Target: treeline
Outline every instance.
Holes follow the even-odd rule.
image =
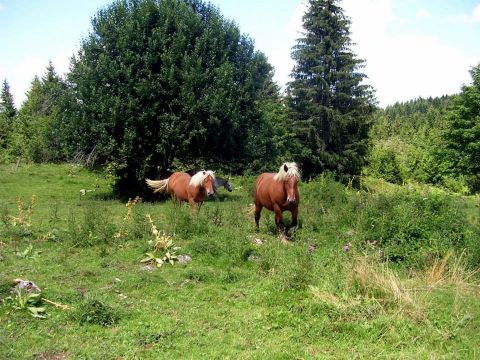
[[[241,32],[235,23],[223,17],[219,9],[201,0],[117,0],[97,13],[92,20],[92,31],[82,42],[79,52],[72,57],[70,71],[62,79],[50,63],[42,77],[33,80],[25,102],[16,111],[7,81],[3,83],[0,105],[0,162],[12,162],[18,158],[38,162],[81,161],[93,166],[107,166],[116,173],[118,189],[138,188],[146,177],[153,177],[169,168],[204,166],[232,173],[256,172],[274,168],[283,160],[300,162],[304,178],[310,178],[326,171],[334,172],[339,177],[349,177],[362,173],[368,156],[371,163],[366,172],[394,182],[403,182],[409,179],[445,184],[462,176],[462,184],[474,179],[473,153],[465,154],[460,143],[472,138],[454,131],[467,129],[469,125],[460,123],[468,113],[448,109],[449,98],[396,106],[377,112],[372,88],[364,83],[365,76],[361,71],[364,64],[351,50],[349,22],[337,0],[311,0],[303,19],[304,32],[291,51],[295,64],[285,95],[273,81],[273,69],[265,55],[255,49],[253,40]],[[438,141],[448,152],[449,159],[463,153],[462,168],[454,169],[453,162],[439,164]],[[447,128],[451,130],[451,138],[443,135]]]
[[[364,169],[364,173],[385,179],[390,182],[399,184],[413,181],[438,185],[459,193],[478,192],[480,188],[480,65],[470,70],[473,80],[472,85],[464,85],[459,95],[425,99],[421,98],[404,103],[398,103],[376,112],[374,123],[370,132],[370,145],[368,157],[368,166]]]

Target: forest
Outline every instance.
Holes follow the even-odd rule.
[[[480,74],[479,65],[471,69],[472,83],[464,86],[460,94],[432,99],[416,99],[381,109],[376,106],[373,87],[365,85],[365,75],[361,73],[362,61],[350,50],[349,23],[337,2],[313,2],[304,19],[305,34],[291,50],[296,64],[292,72],[293,77],[284,94],[272,79],[274,70],[263,53],[254,47],[254,41],[242,32],[235,23],[223,17],[218,8],[198,0],[119,1],[101,10],[93,17],[91,33],[82,40],[81,50],[72,57],[70,70],[65,78],[59,76],[51,63],[42,75],[33,79],[26,99],[19,109],[15,108],[7,78],[3,82],[0,106],[0,162],[5,163],[17,162],[54,163],[77,161],[93,167],[106,167],[115,174],[119,191],[130,187],[140,191],[144,177],[154,177],[166,170],[205,167],[232,174],[253,173],[270,168],[283,161],[298,161],[305,180],[330,171],[340,180],[367,174],[398,184],[414,181],[436,185],[463,193],[473,193],[479,189],[479,136],[478,122]]]
[[[349,19],[338,0],[309,0],[303,20],[304,31],[292,47],[292,78],[284,90],[273,80],[274,68],[252,38],[218,8],[203,0],[115,0],[92,16],[90,33],[82,39],[79,51],[72,55],[69,72],[61,77],[51,61],[41,76],[33,78],[24,103],[16,107],[8,79],[3,79],[0,101],[0,358],[77,359],[240,358],[244,359],[433,358],[473,358],[478,357],[480,230],[480,63],[470,69],[471,79],[457,94],[431,98],[418,98],[381,108],[375,97],[375,89],[362,71],[366,62],[353,53]],[[276,171],[288,162],[299,164],[299,221],[284,242],[280,241],[273,213],[264,209],[258,230],[255,226],[253,190],[257,174]],[[151,192],[144,179],[161,179],[167,172],[209,168],[229,181],[231,193],[221,188],[196,211]],[[285,212],[285,224],[293,223],[293,216]]]

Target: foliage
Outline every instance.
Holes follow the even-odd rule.
[[[6,117],[7,120],[12,121],[12,120],[15,116],[17,112],[14,102],[13,97],[12,93],[11,95],[10,87],[6,78],[3,82],[0,97],[0,114],[1,114]]]
[[[67,159],[66,142],[64,127],[64,121],[68,90],[66,83],[59,77],[50,61],[42,78],[35,76],[27,93],[27,97],[16,117],[12,119],[10,135],[5,154],[6,160],[12,160],[20,157],[27,161],[42,162],[55,162]]]
[[[150,225],[151,233],[154,239],[149,241],[149,245],[152,246],[153,252],[147,252],[145,258],[140,261],[143,263],[152,264],[160,268],[164,263],[168,263],[172,265],[178,260],[177,252],[180,248],[173,245],[173,239],[169,236],[164,234],[160,234],[156,226],[151,218],[150,214],[147,214],[147,219]]]
[[[80,325],[93,324],[99,325],[107,327],[114,325],[118,321],[119,317],[115,310],[112,307],[97,299],[90,299],[83,302],[73,315]]]
[[[125,1],[116,2],[98,12],[92,21],[92,32],[82,43],[81,49],[73,61],[69,78],[74,90],[77,104],[70,128],[79,151],[87,153],[96,148],[98,164],[115,161],[119,188],[138,187],[145,177],[154,177],[159,170],[166,170],[176,159],[186,164],[195,162],[223,164],[231,171],[243,170],[255,154],[249,155],[250,146],[254,146],[257,131],[264,132],[261,114],[257,101],[269,96],[272,83],[272,68],[263,54],[255,51],[252,40],[241,33],[234,23],[225,19],[215,7],[200,0]]]
[[[4,157],[6,157],[6,150],[10,143],[14,127],[13,125],[17,111],[15,107],[9,85],[5,78],[1,91],[0,96],[0,163],[5,161]]]
[[[452,109],[448,119],[448,125],[444,136],[447,147],[445,154],[454,175],[464,175],[470,177],[470,188],[475,191],[480,190],[480,103],[480,64],[470,70],[473,81],[471,85],[462,87],[462,91],[459,96],[455,98]]]
[[[16,310],[27,311],[32,317],[42,319],[46,318],[45,312],[45,308],[41,306],[42,304],[41,293],[30,292],[25,289],[19,288],[14,288],[12,295],[13,296],[7,297],[7,301],[10,301],[11,306]]]
[[[303,174],[307,177],[314,176],[326,170],[335,171],[338,175],[358,174],[363,166],[370,115],[373,110],[373,97],[371,88],[361,83],[366,76],[360,72],[364,62],[358,59],[350,49],[351,44],[349,27],[350,22],[343,12],[338,0],[310,0],[308,9],[303,18],[304,36],[298,40],[293,49],[293,58],[296,62],[292,75],[294,79],[289,85],[289,98],[294,117],[296,130],[302,149],[297,156],[302,165]]]
[[[412,181],[442,185],[453,190],[460,190],[462,186],[453,186],[448,163],[444,155],[444,142],[441,137],[445,130],[452,97],[445,96],[439,98],[417,99],[403,103],[398,103],[376,112],[373,125],[370,132],[370,147],[368,155],[368,166],[364,169],[364,173],[370,175],[381,178],[390,182],[400,184]]]

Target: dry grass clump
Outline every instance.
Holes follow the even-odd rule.
[[[426,289],[432,290],[442,287],[454,287],[456,291],[475,290],[480,290],[478,280],[474,277],[480,272],[480,268],[474,269],[468,269],[467,262],[465,256],[465,252],[460,253],[457,257],[453,252],[449,252],[443,259],[436,258],[431,265],[424,270],[421,275],[421,280]]]
[[[362,296],[377,301],[385,310],[394,309],[402,314],[410,316],[416,319],[420,319],[424,317],[424,304],[423,297],[415,291],[412,291],[409,281],[401,279],[398,274],[388,267],[388,265],[371,259],[367,256],[359,256],[354,258],[349,272],[347,281],[353,291]]]
[[[345,290],[341,297],[327,291],[323,291],[316,287],[310,286],[310,292],[315,300],[344,313],[349,313],[356,309],[360,309],[373,304],[376,311],[387,312],[393,312],[401,316],[405,316],[417,321],[427,320],[428,306],[428,300],[434,291],[453,291],[458,295],[466,291],[480,292],[480,288],[475,278],[480,270],[468,270],[464,252],[457,257],[451,252],[444,257],[435,260],[432,265],[417,273],[413,273],[408,276],[401,276],[386,264],[366,255],[354,256],[351,263],[345,267]]]

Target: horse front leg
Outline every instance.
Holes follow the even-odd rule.
[[[298,213],[298,206],[291,210],[292,218],[291,224],[287,227],[286,232],[287,232],[292,228],[297,226],[298,222],[297,223]]]
[[[197,208],[197,204],[194,200],[193,198],[189,198],[188,201],[189,204],[191,208],[193,216],[197,214],[199,209]]]
[[[282,212],[281,208],[277,205],[274,205],[275,221],[277,227],[277,231],[282,243],[287,244],[289,244],[288,243],[286,235],[285,227],[282,220]]]

